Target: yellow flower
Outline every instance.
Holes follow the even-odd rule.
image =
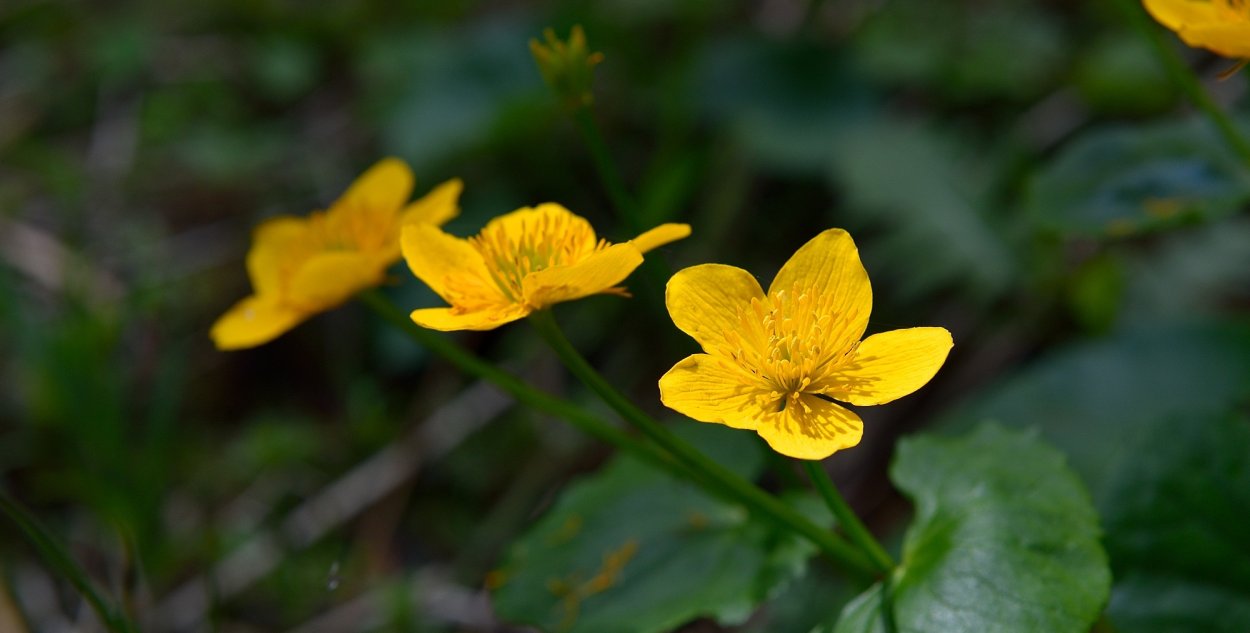
[[[210,335],[219,349],[226,350],[253,347],[274,339],[313,315],[339,305],[360,291],[383,283],[386,269],[399,259],[399,235],[401,226],[412,223],[443,224],[458,214],[458,198],[463,185],[458,179],[448,180],[414,203],[406,204],[413,187],[413,176],[408,166],[396,158],[383,159],[358,178],[328,210],[315,212],[306,218],[283,216],[268,221],[256,228],[246,263],[254,294],[240,301],[214,323]]]
[[[860,443],[862,419],[833,400],[859,405],[879,405],[911,393],[928,382],[944,362],[953,343],[949,331],[936,326],[889,331],[863,338],[872,304],[871,286],[853,241],[844,230],[829,229],[805,244],[780,270],[766,295],[752,274],[733,266],[707,264],[681,270],[668,282],[666,297],[668,309],[676,326],[696,340],[705,352],[682,359],[658,381],[664,405],[696,420],[756,431],[778,452],[796,458],[817,460]]]
[[[659,246],[688,236],[691,228],[684,224],[663,224],[626,243],[614,244],[598,239],[588,221],[551,202],[532,208],[526,207],[491,220],[478,235],[467,239],[456,238],[431,225],[412,225],[404,228],[401,240],[402,252],[412,272],[448,303],[451,307],[418,309],[410,317],[422,327],[439,330],[490,330],[557,303],[600,293],[624,293],[617,285],[643,262],[642,254]]]
[[[1250,0],[1143,0],[1145,7],[1157,21],[1177,33],[1188,46],[1206,48],[1218,54],[1232,58],[1250,58]]]

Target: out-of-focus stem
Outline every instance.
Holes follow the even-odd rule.
[[[1250,167],[1250,142],[1229,116],[1215,101],[1198,79],[1172,43],[1166,39],[1161,30],[1157,27],[1139,4],[1133,0],[1117,0],[1117,4],[1130,20],[1137,31],[1149,41],[1157,56],[1175,83],[1179,86],[1189,99],[1208,119],[1218,130],[1232,150]]]
[[[86,573],[77,563],[62,544],[24,507],[9,495],[6,490],[0,489],[0,510],[17,526],[19,530],[39,552],[49,566],[70,582],[91,607],[111,633],[133,633],[137,630],[123,614],[120,610],[110,605],[96,588]]]

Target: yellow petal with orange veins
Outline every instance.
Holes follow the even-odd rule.
[[[292,279],[288,297],[292,303],[317,310],[333,307],[345,302],[364,289],[379,285],[383,280],[386,265],[376,254],[345,251],[319,253],[309,259],[296,273]]]
[[[412,273],[446,301],[454,304],[457,295],[456,280],[471,282],[470,286],[486,297],[493,297],[500,303],[506,302],[502,294],[490,281],[490,274],[480,254],[468,241],[451,235],[432,225],[426,224],[410,224],[403,228],[401,236],[402,253]]]
[[[668,407],[696,420],[722,424],[735,428],[755,430],[766,414],[762,403],[767,392],[767,386],[759,383],[731,361],[706,354],[696,354],[683,359],[661,377],[659,384],[661,401]]]
[[[253,245],[246,256],[246,267],[254,290],[259,296],[281,296],[285,279],[312,253],[305,240],[307,232],[307,223],[304,219],[291,216],[282,216],[265,221],[253,231]]]
[[[442,183],[432,189],[429,193],[405,207],[402,213],[401,220],[402,224],[417,223],[425,223],[441,226],[458,215],[460,210],[458,201],[463,189],[463,183],[460,179],[456,178]]]
[[[277,302],[256,296],[251,296],[240,301],[215,322],[210,331],[210,336],[219,350],[233,350],[253,347],[269,342],[294,327],[307,318],[309,314],[278,304]]]
[[[808,460],[821,460],[840,450],[856,446],[862,438],[863,428],[862,420],[854,413],[834,403],[809,395],[800,395],[797,402],[791,400],[783,410],[772,415],[761,423],[756,432],[777,452],[794,458]]]
[[[573,213],[559,203],[544,203],[533,207],[524,207],[493,219],[482,229],[481,236],[501,232],[515,240],[524,238],[533,243],[555,243],[564,242],[567,252],[584,255],[592,252],[598,242],[595,232],[587,220]]]
[[[858,405],[877,405],[886,403],[910,394],[926,384],[943,365],[953,344],[951,334],[942,327],[918,327],[891,331],[873,335],[862,341],[851,361],[837,370],[834,374],[812,387],[836,399]]]
[[[635,246],[629,243],[611,245],[572,264],[543,269],[526,275],[522,281],[522,290],[526,304],[537,309],[603,292],[611,288],[623,280],[643,262],[642,255]]]
[[[872,294],[869,279],[859,257],[857,248],[849,234],[841,229],[829,229],[821,233],[801,247],[782,267],[769,288],[768,295],[775,298],[780,292],[812,294],[812,309],[815,314],[831,316],[832,322],[824,334],[826,350],[844,350],[861,338],[866,328],[872,305]]]
[[[644,254],[663,245],[688,237],[691,233],[691,228],[688,224],[666,223],[645,232],[630,241]]]
[[[425,328],[443,331],[473,330],[478,331],[491,330],[504,324],[524,318],[531,312],[520,306],[510,306],[500,309],[469,312],[462,312],[452,308],[431,308],[414,310],[409,316],[418,325]]]
[[[336,204],[345,204],[349,207],[389,209],[397,212],[407,201],[412,192],[414,179],[411,169],[401,160],[391,157],[380,160],[352,183]]]
[[[706,352],[731,355],[744,344],[754,344],[756,337],[745,331],[739,315],[741,311],[748,309],[753,299],[762,300],[765,294],[755,277],[743,269],[722,264],[705,264],[683,269],[672,276],[666,287],[666,304],[671,317],[678,328],[695,339]]]

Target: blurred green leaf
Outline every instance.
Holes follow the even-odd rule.
[[[739,38],[714,41],[698,53],[695,71],[698,83],[695,92],[699,107],[709,118],[726,127],[733,138],[744,146],[756,162],[780,172],[820,174],[829,159],[836,134],[848,116],[872,110],[873,97],[863,84],[855,81],[828,48],[797,42],[774,42],[762,39]]]
[[[890,478],[917,503],[917,516],[906,536],[902,563],[890,580],[890,589],[879,583],[848,606],[834,630],[839,633],[899,631],[931,631],[979,633],[1034,631],[1084,633],[1098,617],[1107,598],[1111,579],[1099,537],[1097,517],[1085,489],[1059,453],[1034,435],[985,425],[969,436],[953,439],[922,436],[901,441]],[[893,609],[894,626],[885,625],[882,609]]]
[[[1123,235],[1164,228],[1195,220],[1216,218],[1234,212],[1250,199],[1250,174],[1205,120],[1190,120],[1097,130],[1073,142],[1033,179],[1024,199],[1031,216],[1041,226],[1064,234]]]
[[[832,178],[845,192],[848,203],[837,209],[886,232],[877,239],[864,244],[864,250],[880,271],[894,278],[893,291],[906,299],[948,285],[961,286],[974,295],[988,298],[1006,289],[1018,266],[1005,238],[986,213],[989,179],[982,164],[957,139],[939,134],[919,122],[886,116],[877,115],[848,124],[833,142]],[[923,265],[917,265],[917,254],[923,254]]]
[[[1058,77],[1066,60],[1064,31],[1054,16],[1031,4],[1001,0],[971,4],[956,4],[918,0],[896,0],[885,4],[865,22],[853,40],[854,50],[869,76],[909,86],[923,85],[941,94],[961,101],[991,98],[1025,99],[1037,95]]]
[[[1157,420],[1203,419],[1229,411],[1250,391],[1250,329],[1242,325],[1201,324],[1144,326],[1122,331],[1104,339],[1080,343],[1057,350],[986,391],[977,400],[946,417],[956,427],[991,419],[1017,428],[1035,428],[1067,454],[1074,469],[1083,476],[1099,505],[1106,493],[1106,482],[1124,465],[1141,457],[1127,448],[1124,441]]]
[[[1074,83],[1084,101],[1098,111],[1120,114],[1145,114],[1163,111],[1176,100],[1175,90],[1166,72],[1147,41],[1131,31],[1123,31],[1096,40],[1080,61],[1075,71]]]
[[[1230,416],[1199,417],[1187,416],[1147,424],[1124,439],[1137,459],[1128,460],[1109,486],[1102,505],[1108,545],[1117,581],[1108,613],[1119,630],[1137,633],[1164,633],[1176,631],[1202,631],[1212,633],[1240,633],[1250,630],[1250,541],[1245,537],[1250,499],[1250,419]]]
[[[1067,289],[1067,301],[1076,318],[1087,331],[1102,333],[1109,331],[1116,321],[1123,301],[1126,281],[1123,261],[1113,253],[1101,253],[1083,263],[1075,273]]]
[[[619,457],[597,474],[566,488],[558,504],[515,544],[499,577],[503,583],[494,593],[496,611],[507,620],[532,624],[547,632],[642,633],[667,631],[697,616],[713,616],[725,622],[741,622],[772,592],[802,572],[813,551],[808,544],[751,519],[744,509],[708,496],[695,487],[627,457]],[[714,459],[748,478],[757,476],[763,464],[757,441],[749,435],[713,425],[682,423],[676,428]],[[816,499],[805,496],[794,499],[808,513],[824,512]]]

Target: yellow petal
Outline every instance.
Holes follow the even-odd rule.
[[[375,254],[346,251],[332,251],[315,254],[298,270],[292,279],[288,297],[291,302],[313,311],[325,310],[343,303],[362,290],[378,285],[383,281],[386,263]]]
[[[1160,23],[1175,31],[1187,25],[1215,22],[1219,21],[1219,8],[1215,2],[1207,1],[1181,0],[1144,0],[1143,3],[1148,12]]]
[[[683,359],[661,377],[659,384],[661,401],[668,407],[695,420],[723,424],[735,428],[755,430],[765,416],[760,397],[768,389],[731,361],[706,354],[696,354]]]
[[[480,303],[504,304],[508,302],[494,283],[490,281],[490,275],[480,254],[467,240],[457,238],[432,225],[426,224],[411,224],[404,227],[401,236],[401,244],[403,255],[412,273],[446,301],[454,305],[464,302],[465,293],[477,295]]]
[[[798,404],[791,400],[785,409],[771,416],[761,423],[757,431],[777,453],[800,459],[809,460],[822,460],[837,451],[858,445],[862,437],[863,425],[858,415],[838,405],[810,395],[800,395]]]
[[[437,186],[424,196],[408,205],[402,212],[402,224],[425,223],[441,226],[458,215],[460,210],[458,200],[463,188],[463,182],[459,178],[449,180]]]
[[[240,301],[215,322],[210,331],[210,336],[219,350],[235,350],[257,346],[269,342],[294,327],[307,318],[307,314],[258,296],[251,296]]]
[[[474,331],[490,330],[505,324],[525,317],[531,312],[522,306],[510,306],[506,309],[460,312],[453,308],[435,308],[419,309],[412,312],[410,316],[413,321],[423,327],[443,331],[476,330]]]
[[[666,304],[671,317],[678,328],[695,339],[706,352],[729,355],[736,351],[740,340],[755,340],[754,336],[742,336],[743,326],[739,318],[740,311],[747,309],[753,299],[764,299],[764,293],[757,280],[747,271],[731,266],[716,264],[705,264],[684,269],[673,275],[666,287]]]
[[[304,219],[291,216],[282,216],[265,221],[253,231],[253,244],[246,257],[246,267],[254,290],[258,295],[278,297],[284,293],[285,286],[293,272],[312,253],[306,243],[307,223]]]
[[[530,273],[521,281],[525,302],[536,309],[602,292],[622,281],[643,262],[643,258],[637,248],[629,242],[610,246],[572,264],[552,267]]]
[[[689,236],[691,232],[691,228],[688,224],[666,223],[645,232],[630,241],[644,254],[658,247]]]
[[[340,198],[339,203],[346,203],[344,206],[369,209],[386,209],[398,211],[408,199],[411,194],[414,182],[414,178],[410,168],[402,160],[390,157],[382,159],[357,178]]]
[[[593,253],[598,243],[598,238],[588,221],[556,203],[545,203],[534,207],[525,207],[492,219],[481,231],[480,236],[505,236],[514,243],[527,242],[533,244],[562,244],[562,250],[575,260]]]
[[[1190,46],[1206,48],[1220,55],[1232,58],[1250,58],[1250,20],[1238,23],[1206,24],[1190,26],[1177,31],[1183,41]]]
[[[843,350],[861,338],[866,328],[872,305],[872,291],[867,274],[860,260],[856,246],[847,232],[841,229],[830,229],[821,233],[801,247],[781,268],[768,291],[770,298],[781,292],[812,294],[813,308],[817,314],[831,315],[832,321],[826,336],[826,350]]]
[[[944,363],[953,344],[952,337],[946,329],[938,327],[918,327],[875,334],[862,341],[853,360],[827,379],[813,386],[834,398],[857,405],[874,405],[883,404],[912,393],[927,383]]]

